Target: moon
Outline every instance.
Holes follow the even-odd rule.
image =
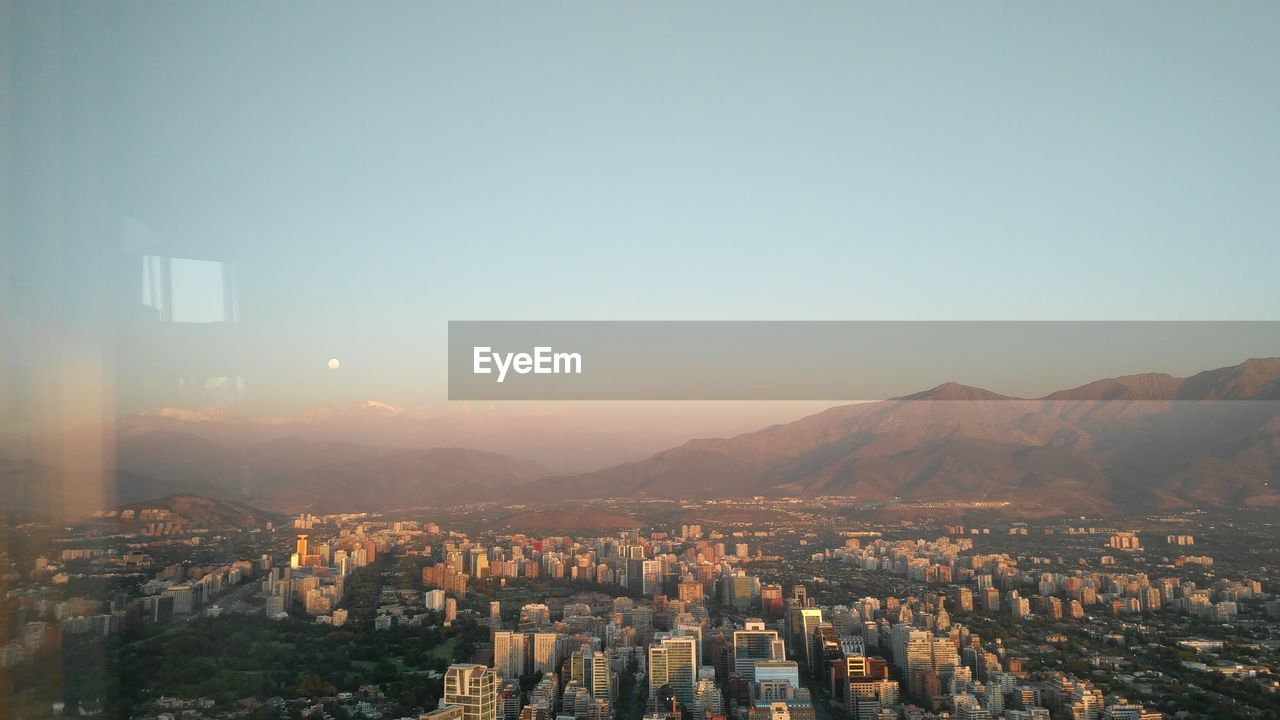
[[[328,360],[327,365],[329,369],[334,370],[338,369],[340,366],[340,361],[336,358],[332,358]]]

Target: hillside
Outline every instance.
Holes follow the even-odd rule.
[[[1164,507],[1271,505],[1280,501],[1280,403],[1235,401],[1280,399],[1280,359],[1258,359],[1180,379],[1156,373],[1102,380],[1037,399],[1010,398],[987,390],[952,383],[899,399],[838,407],[789,423],[726,439],[693,441],[642,460],[591,473],[547,479],[537,492],[565,497],[649,496],[675,498],[762,495],[842,495],[871,502],[895,498],[942,500],[1003,499],[1037,511],[1109,510],[1119,507]]]
[[[158,520],[193,528],[206,528],[214,530],[248,530],[265,527],[269,523],[278,523],[284,520],[283,516],[262,511],[239,502],[215,499],[187,494],[177,494],[121,506],[118,517],[123,521],[144,524]]]
[[[465,447],[528,460],[557,473],[584,471],[643,457],[688,437],[675,427],[648,432],[625,428],[621,424],[603,425],[560,414],[531,412],[523,414],[443,412],[404,409],[384,402],[366,401],[343,406],[316,406],[290,416],[267,418],[245,417],[223,410],[196,411],[165,409],[127,415],[110,424],[106,431],[124,441],[151,436],[182,434],[210,441],[218,446],[237,448],[274,440],[296,440],[313,443],[338,443],[418,449]]]
[[[406,449],[284,439],[228,446],[195,434],[160,429],[126,435],[116,440],[113,467],[95,468],[87,462],[68,467],[37,459],[9,460],[0,465],[8,490],[1,499],[11,508],[32,507],[55,515],[82,516],[98,510],[173,495],[197,495],[218,500],[233,500],[274,511],[291,513],[306,510],[317,512],[378,511],[417,506],[450,506],[501,496],[507,488],[545,476],[545,470],[535,464],[494,453],[462,448]]]

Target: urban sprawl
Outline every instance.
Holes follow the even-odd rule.
[[[849,520],[820,501],[758,500],[686,503],[673,524],[644,518],[644,503],[608,505],[642,519],[629,529],[516,532],[497,523],[511,509],[488,505],[391,515],[304,515],[252,528],[201,528],[158,511],[104,513],[90,522],[64,526],[32,521],[11,531],[31,551],[29,563],[5,554],[3,644],[0,649],[8,717],[266,718],[476,720],[892,720],[961,719],[1145,720],[1162,717],[1278,717],[1280,613],[1273,566],[1259,564],[1248,540],[1275,530],[1269,521],[1174,516],[1138,518],[1124,528],[1113,521],[955,522]]]

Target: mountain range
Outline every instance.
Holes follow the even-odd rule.
[[[6,477],[5,506],[59,505],[80,512],[95,482],[102,497],[122,504],[178,493],[194,493],[280,511],[348,511],[451,505],[480,500],[538,503],[596,497],[654,497],[678,499],[764,495],[843,496],[870,503],[892,499],[940,501],[1004,500],[1020,510],[1043,513],[1129,509],[1280,505],[1280,401],[1280,374],[1280,358],[1265,358],[1180,378],[1154,373],[1104,379],[1030,400],[951,383],[897,399],[838,406],[791,422],[727,438],[696,439],[638,460],[587,472],[558,473],[518,452],[532,441],[513,442],[507,452],[457,447],[424,447],[423,420],[379,403],[320,410],[298,420],[270,423],[221,412],[163,411],[121,418],[105,434],[115,442],[102,453],[80,461],[66,447],[92,447],[92,441],[70,433],[23,444],[24,453],[0,449],[0,473]],[[88,438],[104,436],[99,428],[82,430]],[[106,467],[93,473],[95,456]]]
[[[1266,358],[1181,378],[1155,373],[1104,379],[1035,399],[1012,398],[983,389],[948,383],[927,391],[892,400],[841,406],[789,423],[726,439],[694,440],[641,461],[588,473],[543,480],[537,491],[550,496],[688,498],[755,495],[844,496],[871,502],[897,498],[915,500],[1006,500],[1022,509],[1044,512],[1150,507],[1171,508],[1280,504],[1280,401],[1280,384],[1280,358]]]
[[[390,403],[370,400],[342,406],[320,405],[284,417],[247,417],[221,409],[201,410],[163,409],[124,416],[114,423],[111,431],[124,438],[160,431],[196,434],[223,445],[237,447],[269,440],[294,439],[320,443],[342,443],[415,449],[462,447],[527,459],[554,473],[579,472],[647,456],[685,438],[675,429],[669,431],[622,428],[552,411],[507,413],[470,409],[449,412],[396,406]]]

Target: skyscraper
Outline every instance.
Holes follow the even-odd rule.
[[[909,626],[899,624],[892,627],[892,645],[894,661],[901,671],[913,696],[918,695],[917,672],[921,670],[933,670],[933,636],[927,631],[915,629]]]
[[[447,670],[444,680],[444,703],[463,707],[463,720],[497,720],[498,674],[492,669],[476,664],[454,664]]]
[[[560,659],[560,635],[552,632],[540,632],[533,635],[533,644],[532,657],[533,671],[543,673],[558,672]]]
[[[799,636],[797,640],[797,652],[803,653],[802,657],[811,670],[815,668],[815,630],[823,621],[822,609],[814,607],[808,607],[799,609]]]
[[[735,630],[733,634],[733,669],[749,683],[755,680],[755,664],[757,660],[786,660],[784,645],[776,630],[766,630],[763,620],[756,618],[747,618],[744,630]]]
[[[655,559],[641,560],[641,592],[646,595],[651,595],[661,591],[661,562]]]
[[[496,631],[493,636],[494,667],[500,677],[504,680],[518,679],[525,674],[526,636],[523,632],[509,631]]]
[[[932,666],[939,676],[941,683],[945,684],[949,682],[960,662],[958,650],[953,640],[948,636],[934,637],[931,644]]]
[[[650,698],[659,698],[659,689],[665,685],[669,686],[674,697],[681,703],[691,708],[693,705],[697,666],[696,638],[688,636],[657,633],[649,650]]]
[[[587,662],[588,681],[590,690],[595,699],[613,700],[613,690],[612,675],[609,663],[609,657],[605,652],[592,652]]]

